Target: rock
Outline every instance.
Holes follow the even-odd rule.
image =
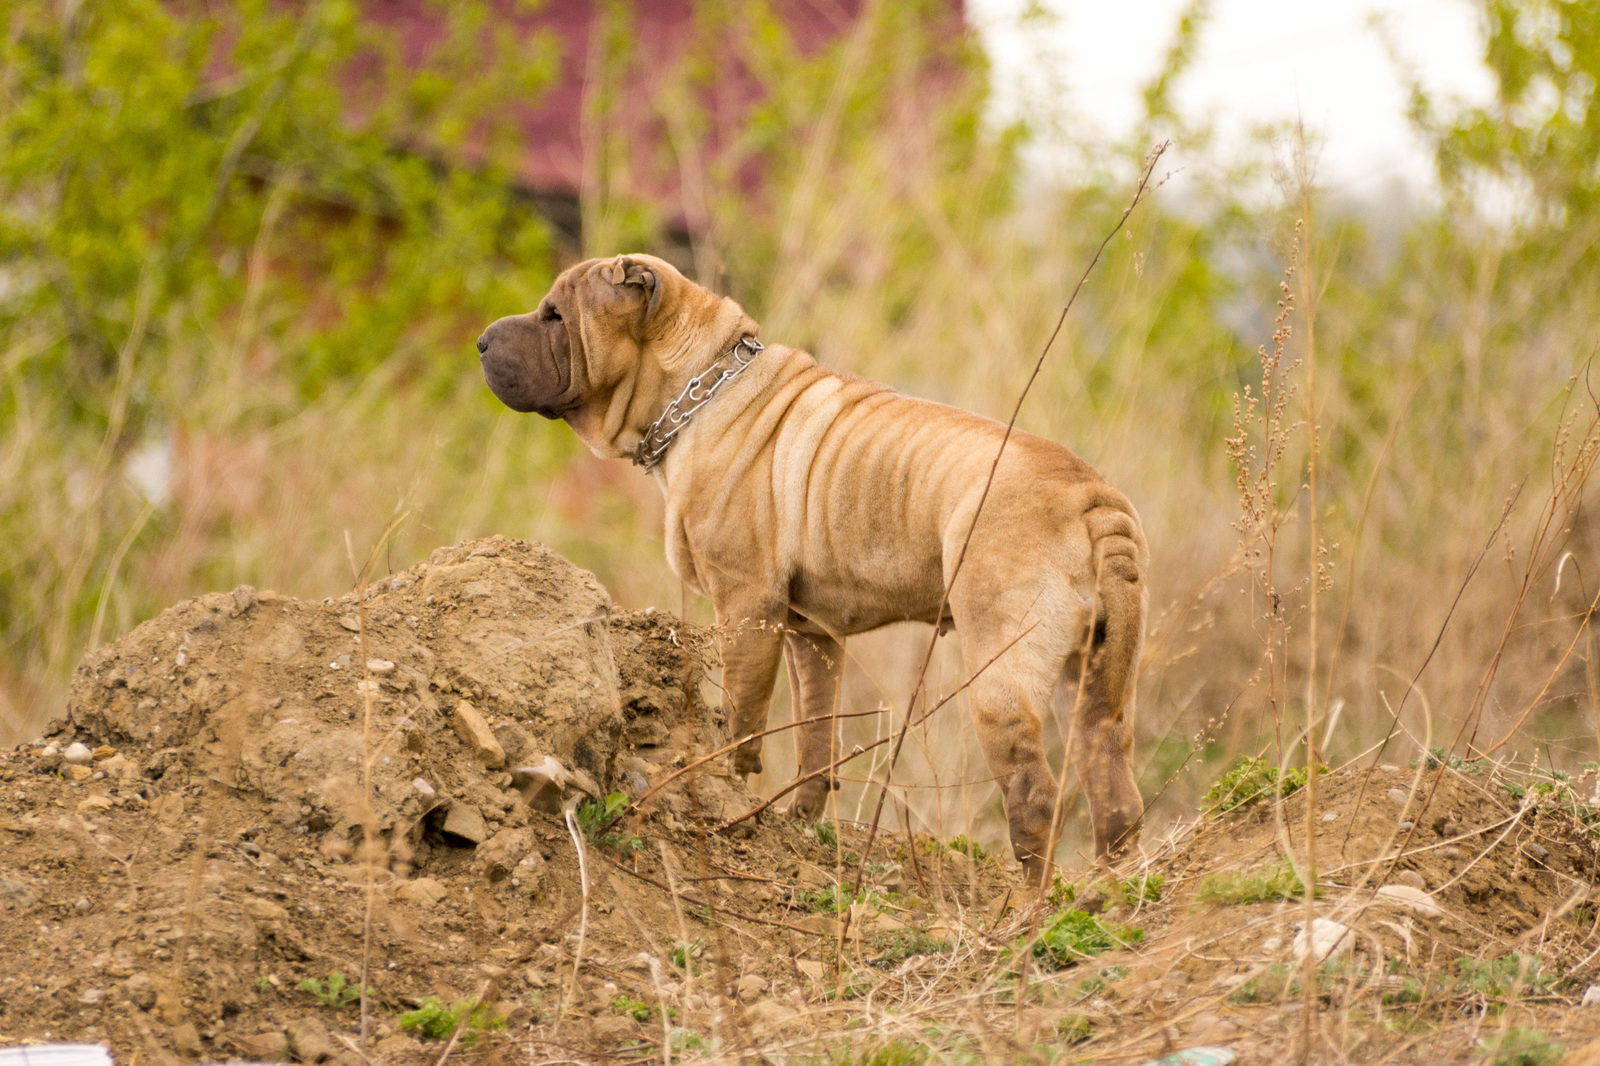
[[[613,1048],[625,1042],[632,1042],[637,1034],[637,1025],[631,1018],[616,1014],[606,1013],[595,1018],[591,1031],[593,1040],[597,1045],[609,1048]]]
[[[193,1022],[185,1020],[173,1026],[170,1032],[170,1037],[174,1049],[183,1057],[194,1058],[199,1056],[202,1048],[198,1031]]]
[[[1321,961],[1349,950],[1354,940],[1348,925],[1329,919],[1315,918],[1311,921],[1309,938],[1304,928],[1297,933],[1290,948],[1295,958],[1303,958],[1310,952],[1316,960]]]
[[[482,876],[491,883],[498,883],[510,875],[534,848],[533,833],[527,829],[508,829],[500,830],[477,850],[474,865]]]
[[[95,772],[92,766],[80,764],[73,764],[66,767],[66,774],[68,778],[74,781],[85,781],[92,777]]]
[[[375,658],[367,660],[366,665],[367,671],[371,674],[378,677],[386,677],[394,673],[396,668],[395,663],[388,660]]]
[[[79,997],[79,1003],[85,1006],[96,1006],[105,1001],[108,995],[104,989],[95,987],[85,990]]]
[[[1547,848],[1535,842],[1528,844],[1526,849],[1529,855],[1536,861],[1542,863],[1549,857],[1550,853]]]
[[[412,789],[425,799],[431,799],[437,794],[434,786],[424,779],[419,777],[414,779],[412,783]]]
[[[118,753],[102,762],[99,768],[109,776],[123,782],[135,780],[139,775],[139,767],[136,762],[124,754]]]
[[[430,906],[442,900],[448,895],[448,891],[444,885],[433,878],[423,877],[400,883],[394,890],[394,896],[398,899]]]
[[[487,769],[497,769],[505,765],[505,752],[484,718],[467,700],[461,700],[455,705],[452,724],[457,734]]]
[[[96,813],[105,811],[115,806],[114,800],[102,794],[96,794],[87,797],[78,803],[77,810],[81,813]]]
[[[287,1033],[288,1042],[300,1063],[318,1063],[334,1057],[335,1049],[327,1028],[320,1020],[310,1016],[303,1016],[290,1023]]]
[[[769,983],[765,978],[754,974],[746,974],[737,980],[734,991],[739,1000],[747,1002],[760,996],[768,989]]]
[[[1592,984],[1587,987],[1580,1003],[1580,1007],[1589,1007],[1600,1006],[1600,985]]]
[[[38,893],[31,884],[22,880],[0,877],[0,910],[11,911],[20,913],[31,909],[38,900]]]
[[[112,758],[118,754],[117,749],[108,745],[101,745],[92,752],[92,759],[96,762],[100,762]]]
[[[1386,793],[1389,798],[1394,802],[1403,807],[1408,801],[1409,795],[1405,790],[1398,788],[1391,788]]]
[[[1441,917],[1444,912],[1427,892],[1409,885],[1394,884],[1381,886],[1374,895],[1376,902],[1397,906],[1425,917]]]
[[[87,765],[93,761],[93,751],[81,742],[73,742],[64,752],[63,757],[66,762],[73,765]]]
[[[754,1033],[762,1037],[768,1036],[796,1017],[799,1012],[794,1006],[773,997],[767,997],[755,1001],[746,1009],[745,1018]]]
[[[452,801],[446,812],[444,820],[440,828],[442,833],[457,840],[473,846],[479,845],[487,839],[488,831],[481,812],[473,805],[460,801]]]
[[[156,989],[153,981],[146,973],[138,972],[126,979],[123,984],[124,991],[130,1001],[141,1011],[150,1011],[155,1007],[157,998]]]
[[[1412,870],[1400,870],[1394,877],[1395,884],[1422,890],[1426,890],[1426,881],[1418,871]]]
[[[561,812],[562,796],[571,778],[565,768],[553,757],[547,756],[537,765],[517,767],[511,771],[512,784],[532,809],[552,814]]]
[[[80,913],[86,913],[91,910],[93,905],[87,897],[81,897],[74,903],[74,910]]]
[[[240,1048],[249,1059],[264,1063],[282,1062],[289,1053],[289,1040],[283,1032],[274,1030],[260,1033],[243,1039],[239,1041]],[[378,1049],[382,1049],[381,1042]]]

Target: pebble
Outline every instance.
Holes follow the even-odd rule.
[[[74,903],[74,909],[81,913],[85,913],[92,909],[92,902],[86,897],[81,897]]]
[[[440,829],[444,834],[457,837],[474,845],[482,844],[488,838],[488,830],[481,812],[474,805],[455,800],[450,805]]]
[[[735,989],[739,1001],[749,1001],[759,996],[767,990],[769,983],[765,978],[754,974],[746,974],[737,981]]]
[[[432,798],[437,794],[435,788],[429,782],[420,777],[413,780],[412,785],[413,789],[420,795],[425,798]]]
[[[1407,803],[1409,796],[1405,790],[1397,788],[1392,788],[1387,791],[1387,796],[1396,803],[1403,806]]]
[[[1413,821],[1408,820],[1404,820],[1397,823],[1397,829],[1401,831],[1409,831],[1413,829],[1415,824]]]
[[[1580,1002],[1580,1007],[1591,1007],[1600,1005],[1600,985],[1591,984],[1587,988]]]
[[[1440,853],[1443,857],[1455,860],[1459,860],[1465,856],[1465,852],[1459,847],[1452,844],[1441,849]]]
[[[60,749],[55,743],[50,743],[40,750],[37,754],[39,758],[52,758],[61,754]]]
[[[1311,923],[1309,939],[1305,928],[1297,933],[1290,949],[1295,957],[1302,958],[1310,952],[1319,961],[1349,950],[1353,940],[1349,927],[1339,922],[1328,919],[1314,918]]]
[[[452,724],[459,737],[474,753],[487,769],[497,769],[504,766],[506,761],[505,751],[483,717],[469,701],[461,700],[456,704],[452,718]]]
[[[98,988],[90,988],[83,992],[79,998],[79,1002],[86,1006],[94,1006],[99,1004],[107,998],[107,993],[104,989]]]
[[[1426,881],[1418,871],[1408,869],[1397,872],[1394,878],[1394,884],[1415,888],[1421,890],[1426,890]]]
[[[396,668],[395,663],[387,660],[374,658],[367,660],[366,666],[369,673],[375,676],[383,677],[393,674]]]
[[[65,751],[63,757],[67,763],[77,766],[86,765],[93,761],[93,751],[81,742],[73,742]]]
[[[1527,848],[1528,853],[1536,860],[1542,861],[1548,858],[1550,853],[1548,849],[1537,843],[1530,843]]]

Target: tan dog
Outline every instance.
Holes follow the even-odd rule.
[[[564,419],[598,457],[632,458],[651,471],[666,497],[666,555],[676,574],[713,601],[722,634],[724,679],[735,737],[763,731],[782,649],[787,655],[796,719],[809,721],[797,745],[802,777],[832,763],[843,638],[905,619],[953,626],[959,631],[979,743],[1004,792],[1013,849],[1032,873],[1042,869],[1057,788],[1044,754],[1040,719],[1058,685],[1077,696],[1073,721],[1076,764],[1089,798],[1097,853],[1113,854],[1136,840],[1143,807],[1130,762],[1135,679],[1147,604],[1147,551],[1134,508],[1088,465],[1052,441],[1014,432],[974,527],[1004,425],[825,368],[804,351],[753,341],[759,327],[737,303],[694,284],[660,258],[632,255],[586,261],[562,273],[535,312],[496,320],[477,341],[486,381],[512,409]],[[798,789],[792,810],[807,819],[821,815],[829,779],[824,772]],[[735,753],[736,771],[759,772],[761,742],[755,738]],[[940,605],[971,529],[971,540],[940,617]]]

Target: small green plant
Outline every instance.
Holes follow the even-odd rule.
[[[669,1037],[669,1043],[675,1055],[686,1051],[700,1051],[707,1050],[709,1046],[705,1038],[695,1030],[681,1027],[675,1027],[670,1030]]]
[[[953,838],[948,844],[949,850],[965,854],[977,862],[986,859],[986,853],[978,843],[961,834]]]
[[[1093,1036],[1093,1022],[1088,1016],[1080,1014],[1066,1014],[1058,1020],[1056,1028],[1058,1038],[1069,1045],[1085,1042]]]
[[[268,994],[275,990],[275,986],[270,976],[264,975],[256,980],[253,986],[256,992],[263,994]]]
[[[697,938],[690,942],[679,941],[669,952],[669,964],[679,972],[686,972],[690,961],[699,957],[703,946],[703,938]]]
[[[345,975],[337,971],[329,974],[326,979],[306,978],[297,983],[297,988],[311,993],[330,1009],[338,1010],[359,1002],[364,991],[358,986],[349,984]],[[258,991],[270,990],[271,984],[266,977],[257,982]],[[372,991],[369,986],[365,991],[370,995]],[[267,989],[262,988],[263,983],[267,984]]]
[[[1204,903],[1227,904],[1244,904],[1302,897],[1305,891],[1305,885],[1293,867],[1286,861],[1281,860],[1277,863],[1264,866],[1252,872],[1232,871],[1208,876],[1201,881],[1197,891],[1197,899]]]
[[[1508,999],[1518,995],[1545,995],[1550,993],[1558,980],[1557,976],[1544,972],[1542,959],[1535,955],[1521,955],[1512,953],[1486,960],[1480,960],[1465,956],[1457,958],[1457,967],[1461,974],[1460,990],[1495,999]]]
[[[1143,930],[1104,920],[1080,910],[1066,909],[1055,913],[1032,941],[1032,954],[1040,963],[1056,969],[1066,968],[1113,948],[1136,942],[1143,938]],[[1019,950],[1028,944],[1025,937],[1017,946]]]
[[[836,847],[838,843],[837,829],[831,821],[818,821],[814,827],[814,833],[819,843],[830,848]]]
[[[1239,1005],[1281,1001],[1299,988],[1296,978],[1298,970],[1280,962],[1243,981],[1228,997],[1227,1001],[1232,1004]]]
[[[869,964],[880,969],[890,969],[916,955],[940,954],[949,951],[952,946],[949,941],[935,939],[921,930],[901,930],[886,934],[876,934],[873,938],[873,943],[879,950],[879,954],[868,960]]]
[[[1279,768],[1263,759],[1240,755],[1201,798],[1201,810],[1212,816],[1249,807],[1274,792],[1285,797],[1303,787],[1306,781],[1306,772],[1304,767],[1289,768],[1280,774]],[[1319,773],[1327,773],[1327,767],[1319,767]]]
[[[1488,1066],[1549,1066],[1561,1059],[1566,1047],[1538,1030],[1517,1027],[1480,1039],[1477,1044],[1478,1051],[1483,1055]]]
[[[795,903],[804,909],[817,913],[827,913],[842,914],[857,902],[866,902],[878,905],[884,901],[874,893],[867,891],[857,891],[851,883],[829,885],[816,891],[796,893]]]
[[[649,1022],[653,1016],[654,1010],[646,1002],[630,997],[625,992],[613,998],[609,1005],[611,1011],[615,1014],[631,1017],[638,1022]]]
[[[919,1066],[927,1061],[930,1053],[927,1045],[896,1039],[879,1045],[863,1048],[850,1045],[834,1050],[824,1062],[828,1066]]]
[[[601,800],[586,801],[578,806],[576,816],[579,827],[589,841],[599,847],[634,852],[643,849],[643,841],[637,836],[624,837],[618,834],[601,835],[628,805],[630,801],[627,794],[619,791],[608,794]]]
[[[488,1005],[475,1000],[459,1000],[447,1007],[438,997],[426,997],[417,1009],[400,1014],[399,1021],[403,1028],[414,1030],[427,1039],[446,1040],[461,1027],[460,1043],[467,1046],[474,1044],[485,1033],[503,1028],[506,1020],[495,1013]]]

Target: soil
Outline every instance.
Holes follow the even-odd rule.
[[[1568,782],[1503,766],[1364,763],[1318,777],[1315,803],[1316,917],[1341,933],[1308,996],[1295,984],[1303,898],[1231,903],[1220,875],[1266,878],[1304,860],[1306,791],[1170,828],[1121,870],[1087,870],[1039,904],[1011,861],[905,831],[895,802],[881,827],[798,825],[754,796],[727,769],[727,726],[707,696],[715,655],[709,636],[662,612],[619,612],[591,576],[536,545],[493,537],[456,546],[358,593],[312,603],[246,587],[181,603],[83,660],[62,720],[0,760],[0,952],[0,1031],[7,1043],[103,1041],[120,1061],[468,1062],[835,1061],[848,1050],[860,1061],[1140,1061],[1192,1045],[1223,1045],[1246,1063],[1279,1062],[1310,1032],[1312,1061],[1541,1061],[1600,1061],[1600,1006],[1582,1006],[1600,950],[1594,781]],[[1122,945],[1063,957],[1060,970],[1032,961],[1028,939],[1066,905],[1099,915]],[[487,1007],[451,1041],[415,1012],[472,1001]]]

